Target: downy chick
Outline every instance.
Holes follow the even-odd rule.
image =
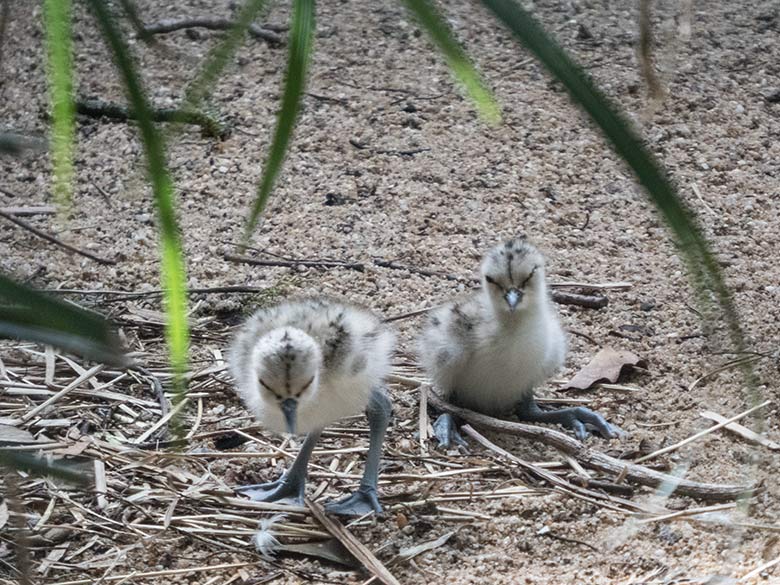
[[[513,411],[521,421],[556,423],[572,429],[580,440],[586,436],[586,425],[590,425],[604,437],[616,437],[620,431],[611,425],[600,415],[582,407],[548,410],[539,408],[532,391],[557,371],[563,364],[566,352],[566,339],[547,290],[543,256],[523,238],[516,238],[496,246],[481,261],[482,289],[465,300],[445,305],[433,313],[419,340],[419,354],[424,368],[436,386],[451,403],[489,415],[502,415]],[[452,441],[463,444],[450,415],[444,414],[436,421],[434,428],[440,444],[446,448]]]
[[[343,418],[365,411],[370,427],[370,443],[364,475],[358,490],[350,496],[327,506],[329,512],[346,515],[361,515],[382,510],[377,495],[377,478],[384,436],[391,413],[391,404],[382,387],[384,378],[389,371],[395,335],[379,319],[367,310],[327,298],[320,297],[288,302],[258,310],[240,329],[230,349],[230,369],[236,383],[236,391],[247,408],[261,424],[276,432],[306,433],[306,438],[292,466],[280,479],[270,483],[241,487],[239,491],[258,501],[272,502],[287,499],[303,504],[308,461],[324,426]]]

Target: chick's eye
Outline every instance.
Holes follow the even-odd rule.
[[[304,384],[304,385],[295,395],[296,399],[298,397],[306,390],[310,387],[314,380],[313,376],[309,381]]]
[[[520,288],[524,288],[525,286],[530,280],[534,275],[538,267],[539,266],[534,266],[530,273],[528,275],[522,283]]]
[[[486,282],[494,286],[501,288],[501,285],[495,280],[491,277],[485,274],[485,278]]]
[[[260,377],[258,380],[261,386],[275,396],[278,400],[282,400],[283,397],[281,396],[263,380]]]

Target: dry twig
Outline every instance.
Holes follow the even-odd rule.
[[[664,90],[655,70],[653,55],[653,41],[651,16],[651,6],[652,0],[640,0],[640,8],[639,25],[640,33],[638,54],[642,73],[648,88],[648,94],[654,104],[658,103],[664,96]]]
[[[388,570],[373,554],[368,548],[359,541],[347,530],[339,523],[329,518],[318,504],[310,500],[306,501],[308,507],[317,520],[359,560],[366,568],[380,580],[387,585],[400,585],[399,581]]]
[[[772,401],[766,401],[728,419],[725,419],[721,422],[679,442],[668,446],[643,456],[636,460],[637,464],[643,462],[669,452],[676,450],[697,440],[704,436],[722,428],[770,404]]]
[[[56,207],[52,206],[47,206],[28,206],[6,207],[0,208],[0,211],[7,214],[17,216],[51,215],[56,213]]]
[[[679,482],[677,492],[681,494],[705,500],[731,500],[742,496],[751,491],[752,486],[700,483],[687,480],[679,480],[668,475],[630,462],[619,460],[589,448],[575,439],[559,431],[542,427],[506,421],[484,415],[446,403],[434,392],[430,392],[427,399],[435,408],[455,415],[472,424],[500,432],[517,435],[549,445],[574,458],[586,467],[618,476],[623,472],[628,480],[650,487],[657,487],[666,481]]]
[[[268,260],[229,254],[227,254],[223,257],[228,261],[238,263],[244,263],[252,265],[275,267],[283,267],[296,268],[300,266],[320,268],[342,268],[351,269],[363,272],[365,268],[363,264],[359,263],[351,263],[339,261],[323,260],[288,260],[278,259]]]
[[[104,258],[87,251],[82,250],[64,242],[57,238],[35,227],[23,220],[10,213],[0,210],[0,216],[9,221],[41,238],[54,244],[66,250],[91,259],[101,264],[108,265],[115,265],[116,261],[112,259]]]
[[[151,112],[152,118],[155,122],[174,122],[199,126],[204,136],[218,138],[224,138],[229,135],[230,130],[216,119],[201,111],[184,110],[173,108],[153,108]],[[114,103],[97,100],[76,100],[76,113],[90,117],[97,118],[103,117],[123,121],[136,119],[136,113],[130,108]]]
[[[759,434],[744,426],[735,422],[728,422],[727,418],[717,413],[710,411],[704,411],[699,415],[717,423],[726,423],[724,429],[740,436],[744,439],[752,443],[761,445],[771,450],[780,450],[780,443],[771,440],[764,436]]]
[[[159,34],[164,34],[184,29],[193,28],[204,28],[208,30],[231,30],[235,25],[235,23],[227,19],[205,17],[201,18],[183,18],[162,20],[158,22],[143,26],[143,33],[148,36]],[[283,38],[276,32],[264,27],[252,24],[248,30],[253,37],[265,40],[272,44],[278,45],[283,43]]]

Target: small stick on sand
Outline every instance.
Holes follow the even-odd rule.
[[[728,419],[725,419],[721,422],[679,442],[648,454],[636,460],[637,464],[643,462],[669,452],[676,450],[697,440],[704,436],[722,428],[770,404],[772,401],[766,401]]]
[[[41,238],[50,242],[66,250],[91,259],[101,264],[108,265],[116,265],[116,260],[104,258],[70,245],[47,233],[42,231],[25,221],[20,219],[14,215],[0,210],[0,216]]]
[[[169,19],[163,20],[147,25],[143,26],[143,34],[148,36],[152,35],[168,33],[184,29],[193,28],[202,28],[210,30],[229,30],[235,26],[235,23],[227,19],[213,18],[189,18]],[[283,44],[283,38],[275,32],[267,28],[252,24],[247,31],[254,37],[265,40],[272,44]]]
[[[332,535],[344,545],[347,550],[381,581],[387,585],[400,585],[399,581],[388,570],[373,554],[368,548],[359,541],[347,530],[339,523],[328,517],[320,506],[307,498],[306,503],[314,516]]]

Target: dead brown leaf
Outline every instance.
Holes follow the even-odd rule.
[[[611,347],[605,347],[597,353],[595,357],[566,384],[563,389],[569,389],[586,390],[598,383],[608,382],[613,383],[617,382],[620,375],[625,367],[638,366],[645,366],[645,361],[634,353],[626,350],[616,350]]]

